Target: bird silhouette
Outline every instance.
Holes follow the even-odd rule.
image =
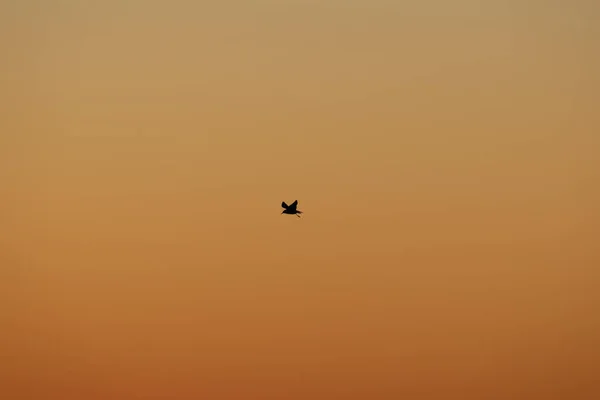
[[[287,205],[284,201],[281,205],[284,209],[281,214],[286,214],[297,215],[300,219],[300,214],[302,214],[302,211],[297,210],[298,200],[295,200],[291,205]]]

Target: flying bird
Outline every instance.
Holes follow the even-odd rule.
[[[302,214],[302,211],[297,210],[298,200],[295,200],[291,205],[287,205],[284,201],[281,205],[284,209],[281,214],[294,214],[298,216],[300,219],[300,214]]]

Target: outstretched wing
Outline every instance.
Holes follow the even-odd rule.
[[[298,204],[298,200],[295,200],[289,207],[290,209],[295,210]]]
[[[289,207],[285,202],[282,202],[281,206],[286,209]]]

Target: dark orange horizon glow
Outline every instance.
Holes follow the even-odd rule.
[[[0,398],[4,400],[128,400],[132,399],[207,400],[592,400],[600,398],[600,134],[600,6],[591,1],[398,1],[372,0],[173,2],[130,0],[95,2],[21,0],[0,4],[1,80],[0,167]],[[303,217],[281,215],[280,203],[297,200]]]

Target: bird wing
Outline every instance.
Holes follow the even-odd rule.
[[[289,207],[285,202],[282,202],[281,206],[286,209]]]
[[[289,206],[291,210],[292,209],[296,209],[296,208],[298,204],[298,200],[296,200]]]

